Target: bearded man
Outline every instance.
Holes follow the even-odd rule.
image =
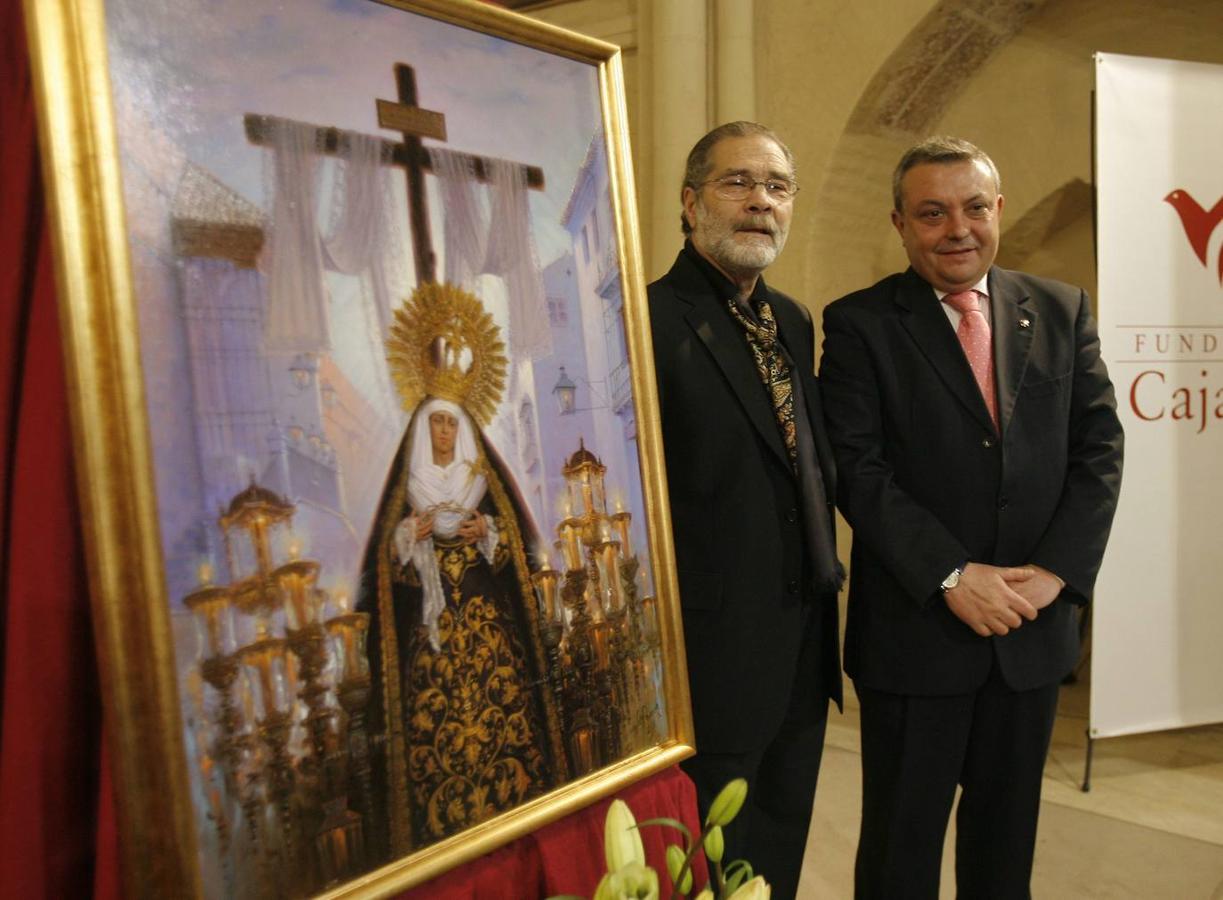
[[[833,460],[823,430],[819,391],[814,376],[814,330],[805,307],[767,286],[761,276],[785,245],[797,187],[793,154],[771,130],[752,122],[722,124],[701,139],[689,154],[682,191],[684,245],[669,273],[648,287],[669,493],[698,755],[682,764],[696,785],[703,814],[724,783],[740,776],[749,782],[748,804],[726,833],[725,859],[745,858],[772,883],[775,897],[795,897],[822,751],[829,699],[841,702],[836,595],[843,575],[835,551],[832,499],[835,495]]]

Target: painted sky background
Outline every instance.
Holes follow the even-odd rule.
[[[547,190],[530,192],[540,264],[545,266],[561,255],[570,242],[559,223],[588,144],[599,126],[596,68],[368,0],[191,0],[121,0],[107,5],[113,71],[138,103],[193,160],[262,208],[266,208],[263,161],[266,151],[247,142],[241,121],[244,113],[270,114],[397,139],[397,133],[378,128],[374,99],[397,100],[392,64],[401,61],[416,67],[419,104],[447,115],[448,147],[543,167]]]

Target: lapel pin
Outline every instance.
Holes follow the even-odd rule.
[[[1031,321],[1027,318],[1023,318],[1018,321],[1019,328],[1026,328],[1030,327]]]

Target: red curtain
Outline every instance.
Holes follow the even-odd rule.
[[[75,488],[60,333],[37,143],[30,65],[19,2],[9,0],[0,8],[0,259],[0,539],[0,895],[20,898],[111,897],[119,896],[113,803],[101,737],[101,708]]]

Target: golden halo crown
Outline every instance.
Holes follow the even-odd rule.
[[[388,363],[404,407],[410,414],[427,395],[449,400],[460,405],[483,427],[493,419],[504,389],[507,359],[499,328],[477,297],[453,284],[421,284],[395,313],[386,344]]]

